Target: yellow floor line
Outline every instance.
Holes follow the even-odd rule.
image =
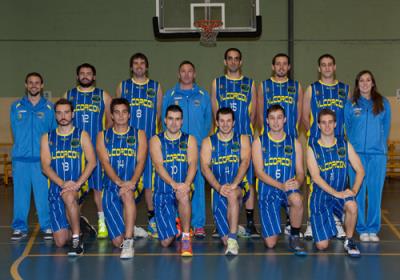
[[[400,238],[400,233],[399,231],[393,223],[388,219],[387,214],[389,212],[385,211],[382,211],[382,218],[387,224],[391,230],[396,236],[399,240]]]
[[[23,252],[20,257],[16,260],[15,260],[10,269],[10,273],[11,273],[13,279],[20,280],[22,280],[22,278],[19,273],[18,270],[18,268],[21,263],[29,254],[34,243],[35,239],[38,234],[39,230],[39,224],[37,224],[36,227],[35,227],[31,237],[28,242]]]

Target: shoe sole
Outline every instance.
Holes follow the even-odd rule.
[[[349,254],[348,252],[348,256],[352,258],[360,258],[361,256],[361,254]]]
[[[68,252],[68,254],[67,255],[71,257],[83,256],[81,255],[83,255],[83,251],[81,254],[79,254],[72,252]]]
[[[193,253],[187,252],[182,252],[181,255],[183,257],[192,257],[193,255]]]
[[[308,255],[308,253],[304,251],[300,251],[294,250],[293,249],[294,255],[298,256],[303,257]]]

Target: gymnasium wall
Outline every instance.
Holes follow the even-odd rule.
[[[82,62],[88,62],[96,65],[98,85],[113,94],[119,81],[128,77],[129,73],[128,64],[129,57],[135,52],[141,51],[147,54],[150,60],[150,76],[160,81],[164,89],[171,87],[176,81],[177,66],[184,58],[194,62],[197,68],[197,82],[208,90],[212,79],[223,72],[223,54],[225,49],[234,46],[242,50],[244,57],[244,73],[255,78],[258,82],[270,76],[270,60],[275,53],[287,51],[287,1],[261,0],[261,14],[263,18],[263,34],[258,40],[227,40],[218,42],[217,47],[209,48],[202,47],[197,40],[165,41],[155,41],[152,30],[152,18],[155,14],[155,0],[78,1],[24,0],[19,1],[3,0],[0,11],[0,63],[1,67],[0,116],[0,142],[11,142],[9,129],[8,116],[9,103],[24,93],[23,80],[27,72],[36,71],[42,73],[45,79],[45,90],[51,91],[53,97],[58,97],[75,84],[75,67]],[[295,2],[295,54],[293,63],[296,77],[304,87],[317,78],[317,57],[323,53],[330,52],[337,58],[337,78],[353,85],[355,76],[358,71],[367,68],[375,73],[379,89],[382,93],[390,98],[394,115],[394,120],[391,138],[400,138],[397,132],[399,104],[394,97],[396,89],[400,89],[400,30],[396,21],[400,7],[400,0],[355,0],[351,1],[341,0],[304,0]]]

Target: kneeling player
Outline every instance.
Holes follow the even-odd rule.
[[[311,141],[307,151],[307,166],[311,176],[313,186],[310,201],[311,216],[310,219],[312,231],[316,246],[319,250],[323,250],[327,248],[329,244],[329,239],[336,235],[337,231],[335,224],[334,215],[340,218],[345,214],[345,228],[346,238],[344,243],[344,247],[350,257],[359,257],[360,253],[353,239],[354,231],[357,219],[357,205],[355,199],[362,182],[364,175],[364,170],[360,160],[351,144],[342,138],[336,138],[334,132],[336,125],[336,113],[329,109],[322,109],[318,115],[318,126],[322,136],[317,140]],[[356,173],[356,177],[353,185],[351,189],[347,189],[347,178],[349,162]]]
[[[176,225],[177,209],[181,222],[182,227],[181,256],[193,256],[190,235],[191,203],[190,199],[191,185],[196,174],[198,157],[197,144],[195,138],[182,132],[181,129],[183,122],[183,113],[181,108],[176,105],[171,105],[167,108],[164,121],[168,130],[152,137],[150,144],[151,159],[155,168],[154,192],[153,199],[158,236],[162,246],[167,247],[173,242],[178,232]]]
[[[222,240],[226,248],[225,255],[237,255],[239,248],[237,241],[238,222],[239,218],[240,203],[246,193],[248,195],[248,186],[247,182],[242,182],[245,176],[250,163],[251,152],[250,141],[248,135],[240,135],[233,132],[234,122],[234,112],[229,108],[220,108],[216,114],[216,124],[218,128],[218,132],[203,140],[201,152],[201,169],[208,182],[213,188],[213,213],[219,236],[222,236]]]
[[[286,121],[284,109],[280,105],[276,104],[269,107],[267,111],[267,123],[269,127],[269,132],[264,134],[255,140],[252,147],[252,156],[256,175],[258,179],[258,188],[260,215],[262,227],[262,233],[265,244],[268,248],[273,248],[276,244],[281,230],[280,207],[289,207],[289,213],[291,229],[290,241],[289,244],[292,250],[298,255],[306,255],[299,236],[303,214],[303,208],[302,197],[298,188],[302,185],[304,178],[304,174],[302,150],[300,143],[293,136],[287,135],[284,131],[284,125]]]
[[[143,171],[147,153],[147,141],[144,131],[133,128],[128,125],[130,116],[130,106],[128,100],[121,98],[112,99],[111,106],[111,114],[113,122],[113,127],[98,134],[97,139],[97,151],[101,163],[105,172],[104,181],[103,206],[109,235],[114,246],[122,248],[120,258],[125,259],[134,257],[134,228],[136,217],[135,193],[137,184]]]
[[[54,240],[57,247],[62,247],[72,238],[72,243],[68,255],[74,256],[83,254],[83,245],[81,231],[85,231],[90,226],[85,219],[81,221],[83,229],[81,228],[80,221],[80,211],[78,203],[80,188],[87,180],[96,165],[96,160],[94,150],[88,133],[73,126],[72,121],[74,116],[72,103],[64,98],[56,102],[54,107],[56,118],[58,125],[57,129],[50,132],[42,136],[41,143],[41,160],[43,172],[50,180],[49,195],[49,200],[51,224]]]

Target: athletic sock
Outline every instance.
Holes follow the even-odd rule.
[[[228,238],[231,238],[237,240],[237,234],[235,233],[229,233],[228,236]]]
[[[291,226],[291,235],[294,236],[299,236],[300,232],[300,228],[296,228]]]
[[[246,210],[247,225],[250,226],[254,224],[254,209],[246,209],[245,212]]]
[[[154,210],[148,210],[147,215],[149,222],[155,215],[155,214]]]
[[[104,221],[104,212],[97,212],[98,216],[98,219]]]

